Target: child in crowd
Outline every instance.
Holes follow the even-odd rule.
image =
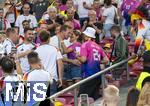
[[[119,97],[120,99],[119,94],[119,90],[116,86],[112,85],[109,85],[104,89],[104,93],[103,102],[100,106],[119,106]]]
[[[77,59],[77,55],[81,53],[80,52],[81,42],[80,44],[77,40],[79,36],[77,36],[74,34],[73,33],[70,37],[70,42],[72,43],[67,49],[63,43],[62,42],[62,46],[64,51],[67,55],[68,58],[73,60]],[[79,66],[72,64],[67,64],[69,65],[69,69],[68,70],[64,72],[64,76],[67,81],[72,83],[68,84],[70,85],[72,85],[70,84],[75,83],[81,80],[81,71],[80,66]]]

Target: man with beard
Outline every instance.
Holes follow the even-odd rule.
[[[110,58],[110,62],[112,62],[114,64],[115,64],[123,60],[128,58],[128,44],[124,37],[121,35],[121,31],[119,26],[113,26],[110,31],[111,33],[111,35],[114,39],[113,47],[112,52]],[[125,69],[127,68],[127,64],[126,63],[122,65],[114,69],[115,70],[111,73],[113,73],[113,77],[117,80],[121,78],[119,77],[123,74],[124,70]],[[113,62],[112,61],[112,57],[116,57],[115,58]]]
[[[37,22],[36,17],[31,14],[30,13],[31,7],[30,9],[30,4],[29,3],[25,3],[23,6],[23,14],[18,16],[15,23],[15,27],[19,28],[19,35],[20,35],[24,37],[23,31],[24,32],[22,21],[23,22],[24,20],[28,20],[30,24],[30,28],[37,28],[38,23]]]
[[[22,71],[22,73],[28,72],[30,68],[27,57],[27,55],[33,51],[36,47],[32,42],[33,42],[34,38],[33,29],[27,28],[29,29],[26,29],[24,30],[25,38],[23,43],[19,45],[17,49],[17,53],[20,63]]]

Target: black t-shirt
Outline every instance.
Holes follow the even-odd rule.
[[[46,12],[49,5],[49,1],[45,0],[41,2],[35,2],[37,3],[33,4],[33,11],[35,14],[37,21],[39,21],[43,15],[44,12]]]
[[[55,22],[61,25],[65,24],[63,23],[63,19],[58,16],[57,15]],[[55,35],[55,27],[51,29],[49,29],[51,36],[51,37]],[[53,24],[53,22],[50,18],[49,20],[46,20],[46,23],[49,25]]]

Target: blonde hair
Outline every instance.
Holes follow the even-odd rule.
[[[109,85],[104,89],[104,100],[106,104],[110,104],[114,106],[117,106],[117,104],[119,103],[119,98],[121,98],[119,97],[119,89],[115,86],[114,85]],[[114,104],[114,105],[113,104]]]
[[[149,82],[145,84],[141,91],[137,105],[138,106],[150,106],[150,83]]]
[[[48,6],[47,12],[55,11],[57,14],[57,8],[54,6],[50,6],[49,8]]]

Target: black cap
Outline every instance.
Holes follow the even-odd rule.
[[[0,12],[3,12],[4,11],[3,8],[0,7]]]
[[[148,63],[150,63],[150,50],[146,51],[145,51],[142,57],[143,57],[144,61],[143,59],[143,62]]]

